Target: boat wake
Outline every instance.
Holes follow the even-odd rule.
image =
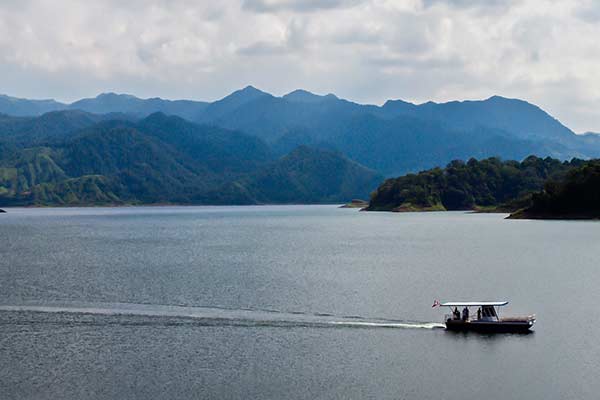
[[[68,303],[36,304],[29,303],[18,305],[0,305],[0,323],[51,323],[55,324],[142,325],[185,325],[208,326],[268,327],[295,328],[299,327],[314,328],[353,328],[374,329],[378,328],[399,329],[429,329],[444,328],[443,324],[431,322],[424,322],[389,319],[368,318],[357,316],[338,316],[322,313],[287,312],[275,310],[236,309],[209,307],[192,307],[121,303]]]

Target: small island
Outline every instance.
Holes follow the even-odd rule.
[[[6,211],[2,209],[0,209],[0,213],[6,213]]]

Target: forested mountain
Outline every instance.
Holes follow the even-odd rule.
[[[198,125],[177,117],[156,113],[139,121],[111,119],[81,112],[68,111],[43,115],[37,118],[22,118],[6,117],[0,124],[0,205],[61,205],[145,203],[216,204],[237,204],[344,201],[368,194],[381,178],[378,174],[361,166],[336,153],[302,148],[283,158],[276,158],[266,144],[256,137],[216,127]],[[53,124],[57,119],[61,121],[62,130]]]
[[[380,106],[359,104],[341,99],[332,94],[321,96],[300,89],[279,97],[248,86],[212,103],[184,100],[142,99],[129,95],[109,93],[67,104],[49,100],[29,100],[0,96],[0,147],[0,164],[5,168],[0,190],[26,202],[35,202],[38,185],[45,184],[43,193],[65,190],[82,191],[79,181],[57,187],[57,180],[95,176],[81,181],[88,185],[97,185],[98,193],[107,190],[120,201],[229,202],[314,201],[344,200],[349,192],[342,180],[326,186],[337,188],[337,194],[318,189],[326,177],[315,175],[316,186],[307,185],[306,179],[288,175],[281,168],[292,168],[294,163],[280,164],[299,155],[306,157],[335,158],[346,166],[359,164],[364,178],[374,173],[389,177],[446,165],[450,160],[493,157],[521,160],[530,155],[561,159],[600,157],[600,134],[577,135],[538,107],[524,101],[496,96],[480,101],[414,104],[400,100],[391,100]],[[260,188],[261,182],[284,181],[287,175],[289,193],[276,193]],[[120,152],[145,151],[152,159],[140,159]],[[369,191],[360,187],[359,179],[354,191],[365,195]],[[314,198],[307,195],[308,186],[318,194]],[[38,178],[46,175],[48,179],[40,182]],[[162,183],[166,186],[157,194]]]
[[[279,98],[248,85],[217,101],[210,103],[194,101],[172,101],[160,99],[142,99],[129,95],[109,93],[67,104],[57,102],[18,100],[0,102],[0,112],[12,115],[23,115],[28,106],[30,116],[39,114],[43,104],[52,109],[63,108],[101,114],[110,113],[126,114],[133,118],[143,118],[157,111],[187,119],[191,121],[243,132],[261,139],[278,155],[284,155],[298,146],[303,145],[341,152],[350,158],[387,176],[393,176],[442,165],[454,159],[483,158],[493,156],[519,160],[528,155],[549,156],[561,159],[600,157],[600,138],[595,134],[577,135],[538,107],[521,100],[494,96],[486,100],[439,103],[430,102],[418,105],[399,100],[389,100],[383,106],[363,105],[341,99],[332,94],[321,96],[300,89]],[[21,104],[17,111],[13,103]]]
[[[232,129],[238,129],[257,136],[272,144],[275,150],[284,153],[301,144],[339,150],[355,160],[386,175],[391,176],[444,164],[453,159],[461,158],[498,156],[507,159],[520,159],[531,154],[567,159],[574,157],[586,158],[600,156],[600,142],[587,139],[577,135],[538,107],[520,100],[508,99],[497,96],[481,101],[469,101],[438,104],[430,102],[420,105],[399,101],[389,101],[381,107],[353,103],[331,95],[318,96],[305,91],[295,91],[280,98],[250,88],[235,93],[236,98],[246,92],[255,94],[227,113],[212,114],[210,106],[202,112],[202,121]]]
[[[479,161],[472,159],[465,163],[459,160],[453,161],[444,168],[436,168],[387,180],[372,194],[368,210],[373,211],[461,210],[468,210],[483,207],[519,208],[528,205],[532,194],[541,190],[546,182],[560,180],[570,171],[583,165],[586,161],[575,159],[569,162],[562,162],[556,159],[531,156],[521,162],[513,161],[502,161],[496,157]]]
[[[130,120],[125,115],[115,113],[99,115],[76,110],[74,111],[59,111],[49,112],[39,117],[17,117],[0,114],[0,141],[20,146],[24,145],[28,146],[63,140],[71,134],[83,128],[88,127],[102,121],[114,119]]]
[[[236,197],[247,196],[249,203],[292,203],[345,202],[353,198],[367,198],[372,190],[381,182],[382,176],[374,171],[348,159],[341,154],[324,150],[300,146],[287,155],[269,164],[255,172],[231,184],[224,192],[232,194]],[[224,203],[232,202],[225,198]]]

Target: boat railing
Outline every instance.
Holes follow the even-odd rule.
[[[481,321],[494,321],[503,320],[502,318],[496,319],[496,317],[484,317],[478,318],[477,315],[469,315],[468,319],[467,320],[468,322]],[[455,319],[453,314],[445,314],[444,317],[444,321],[445,323],[448,319],[453,320],[460,321],[464,321],[462,317],[462,314],[459,319]]]
[[[448,319],[453,320],[459,321],[463,321],[462,314],[459,319],[455,319],[454,314],[445,314],[444,317],[444,322],[448,320]],[[473,321],[477,320],[476,316],[472,316],[471,314],[467,320],[468,321]]]

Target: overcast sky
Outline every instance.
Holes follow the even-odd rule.
[[[321,94],[332,93],[357,102],[381,104],[387,99],[402,99],[414,102],[480,99],[496,94],[525,99],[540,106],[577,132],[600,131],[600,1],[502,0],[242,0],[196,1],[143,0],[112,1],[47,1],[3,0],[0,4],[0,93],[27,98],[52,98],[68,101],[108,91],[134,94],[138,96],[214,100],[249,84],[279,96],[300,87]]]

